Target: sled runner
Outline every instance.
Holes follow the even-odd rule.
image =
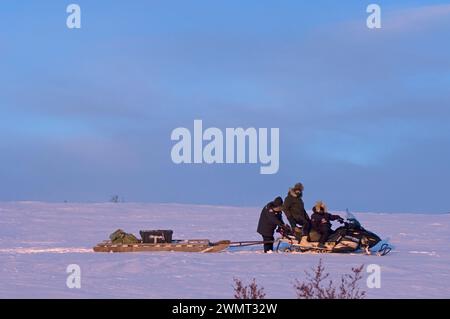
[[[105,241],[96,245],[93,249],[96,252],[159,252],[163,251],[184,252],[193,252],[210,253],[219,252],[229,247],[230,241],[225,240],[216,242],[211,242],[206,239],[201,240],[174,240],[169,243],[146,243],[124,244],[114,244],[110,241]]]

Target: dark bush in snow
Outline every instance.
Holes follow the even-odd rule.
[[[362,272],[364,265],[357,267],[352,267],[351,274],[346,274],[342,275],[339,285],[335,285],[331,279],[326,282],[330,273],[326,273],[321,258],[316,268],[312,268],[312,273],[308,271],[305,271],[306,275],[306,281],[302,281],[296,280],[294,287],[296,291],[297,298],[302,299],[364,299],[367,292],[360,290],[358,283],[362,278]]]
[[[257,284],[255,279],[253,279],[251,283],[248,285],[244,285],[244,284],[241,279],[235,278],[234,279],[234,292],[235,290],[234,297],[236,299],[264,299],[266,294],[265,295],[264,288],[259,288]]]

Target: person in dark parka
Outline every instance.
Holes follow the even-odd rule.
[[[320,234],[319,247],[323,248],[325,243],[332,231],[331,229],[331,225],[330,221],[336,220],[343,224],[343,218],[338,215],[333,215],[328,213],[325,205],[322,201],[318,201],[312,210],[313,212],[311,219],[312,228]]]
[[[301,226],[302,230],[301,235],[305,236],[309,236],[310,226],[310,219],[305,209],[303,199],[302,199],[304,187],[301,183],[297,183],[293,188],[290,188],[288,194],[285,199],[284,203],[283,210],[293,230],[298,230],[297,224]]]
[[[282,219],[282,209],[283,201],[281,197],[277,197],[274,201],[270,202],[262,209],[259,220],[257,231],[262,237],[264,242],[264,251],[265,253],[273,251],[274,233],[275,229],[279,226],[281,227],[285,224]]]

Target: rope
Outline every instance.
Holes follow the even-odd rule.
[[[270,243],[274,243],[274,241],[240,241],[236,242],[232,242],[230,243],[230,247],[242,247],[256,245],[266,244]]]

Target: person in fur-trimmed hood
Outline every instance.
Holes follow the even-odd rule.
[[[285,199],[283,207],[283,210],[293,230],[295,230],[297,234],[299,230],[298,225],[302,226],[301,236],[308,236],[310,229],[310,219],[305,209],[303,199],[302,199],[304,187],[302,183],[298,183],[292,188],[290,188],[288,194]]]
[[[327,212],[326,205],[322,201],[318,201],[312,209],[313,213],[311,217],[312,224],[312,228],[316,231],[321,235],[319,241],[319,247],[323,248],[325,243],[329,236],[332,232],[331,225],[331,221],[337,220],[341,223],[344,222],[343,218],[338,215],[333,215]]]

